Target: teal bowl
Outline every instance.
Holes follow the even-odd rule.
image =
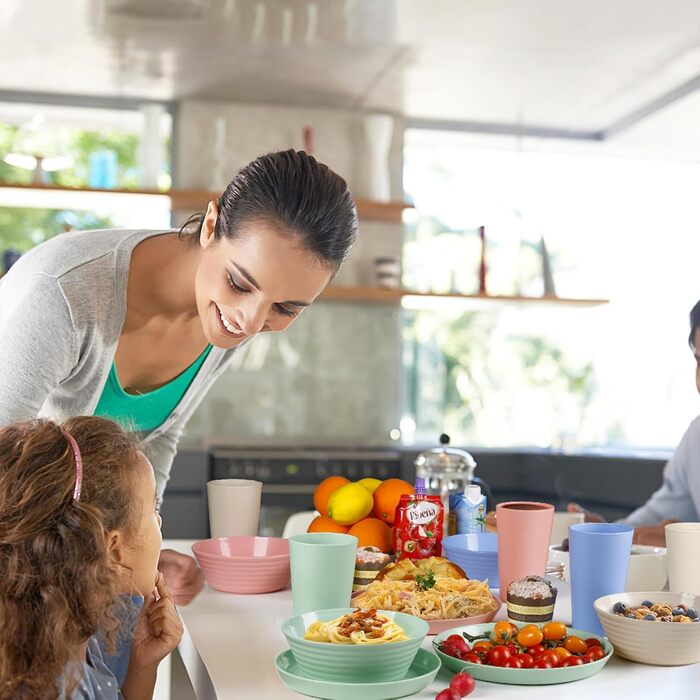
[[[304,633],[313,622],[331,620],[352,612],[354,608],[339,608],[312,612],[290,618],[282,623],[282,630],[301,673],[310,678],[334,682],[348,683],[369,682],[376,683],[400,680],[406,675],[429,629],[427,621],[414,616],[392,611],[378,611],[394,620],[404,631],[408,638],[404,641],[370,645],[336,644],[304,640]]]

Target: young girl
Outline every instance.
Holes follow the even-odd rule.
[[[183,631],[171,595],[157,569],[161,537],[153,469],[133,438],[108,419],[78,416],[60,425],[41,419],[0,429],[0,646],[0,700],[69,698],[73,700],[88,698],[139,700],[152,697],[158,663],[178,644]],[[96,637],[98,630],[110,652],[116,646],[120,629],[119,599],[126,595],[144,595],[145,601],[134,628],[128,674],[121,690],[102,659]]]

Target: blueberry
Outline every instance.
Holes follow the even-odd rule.
[[[624,613],[627,609],[624,603],[620,602],[616,602],[614,606],[613,611],[616,613]]]
[[[646,600],[642,602],[641,606],[651,608],[653,604],[654,603],[648,600]]]
[[[698,617],[696,610],[692,608],[688,608],[685,614],[691,619],[696,620]]]
[[[685,613],[685,611],[683,609],[679,608],[674,608],[671,614],[674,616],[684,615]]]
[[[654,621],[656,620],[656,616],[652,614],[646,614],[643,619],[645,620]]]

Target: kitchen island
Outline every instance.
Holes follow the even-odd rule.
[[[198,700],[273,700],[304,697],[286,689],[278,677],[274,665],[274,658],[288,647],[280,629],[281,622],[292,615],[291,590],[271,594],[249,596],[220,593],[207,587],[189,606],[178,608],[185,630],[180,652]],[[674,700],[697,698],[700,691],[700,664],[680,667],[658,667],[632,663],[614,656],[605,668],[593,677],[566,685],[536,686],[510,686],[477,681],[477,688],[470,698],[515,698],[522,700],[561,699],[564,693],[567,700],[613,699],[656,700],[661,696]],[[453,673],[442,668],[435,681],[422,692],[411,697],[433,700],[438,691],[446,687]],[[571,624],[569,588],[561,584],[554,618]],[[192,542],[183,540],[164,541],[164,546],[189,554]],[[432,650],[432,637],[426,637],[423,647]],[[505,619],[504,606],[497,619]],[[358,689],[358,700],[362,697]]]

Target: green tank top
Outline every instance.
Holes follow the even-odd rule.
[[[114,361],[111,367],[109,376],[93,415],[113,419],[131,431],[150,431],[161,425],[168,417],[181,400],[213,346],[208,345],[195,362],[170,382],[154,390],[141,394],[131,394],[124,391],[119,382]]]

